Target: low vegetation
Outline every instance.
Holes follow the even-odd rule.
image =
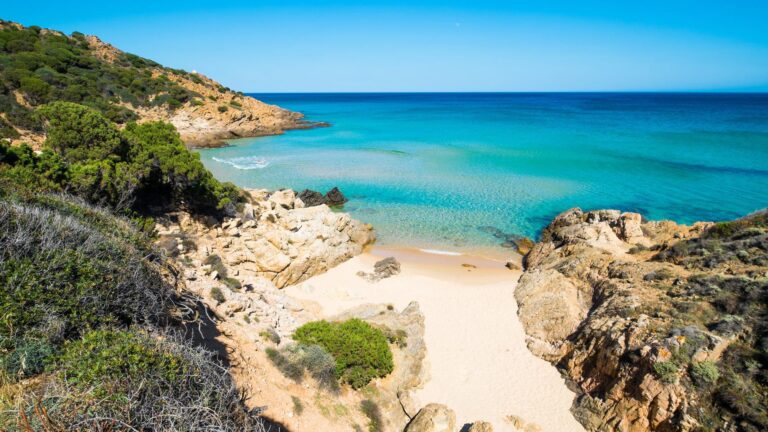
[[[737,426],[735,430],[752,431],[768,430],[768,311],[768,212],[761,212],[735,221],[716,224],[694,239],[680,241],[657,253],[654,259],[682,266],[692,274],[687,279],[662,281],[662,286],[670,300],[671,327],[687,329],[686,342],[674,354],[671,362],[676,368],[687,369],[689,379],[681,382],[697,393],[700,405],[696,410],[697,419],[705,430],[716,430],[722,426],[724,420],[734,422]],[[702,338],[692,337],[696,332],[690,329],[705,330],[732,341],[718,361],[693,361],[690,354],[707,341]],[[664,377],[670,376],[670,366],[660,371]]]
[[[319,345],[332,355],[335,360],[335,375],[341,382],[346,383],[356,389],[361,388],[368,384],[372,379],[386,376],[393,371],[393,360],[391,351],[386,337],[382,331],[359,319],[352,319],[342,322],[334,322],[320,321],[308,323],[297,329],[293,337],[298,343],[306,345]]]
[[[178,293],[163,255],[152,248],[151,239],[129,220],[66,195],[38,195],[0,187],[0,383],[0,430],[218,430],[223,431],[264,430],[260,419],[247,411],[228,373],[211,354],[180,337],[179,323],[194,318],[195,301]]]
[[[328,390],[335,391],[338,389],[338,382],[336,376],[336,363],[332,355],[327,352],[324,348],[318,345],[309,345],[296,344],[285,347],[280,350],[273,348],[267,348],[266,353],[271,362],[279,369],[284,376],[296,382],[302,382],[307,374],[317,381],[320,386]]]

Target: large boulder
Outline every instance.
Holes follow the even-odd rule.
[[[340,206],[347,202],[348,200],[338,188],[335,187],[325,194],[325,203],[330,206]]]
[[[404,432],[456,432],[456,422],[455,413],[445,405],[432,403],[423,407],[408,425]]]
[[[326,200],[322,193],[313,190],[305,189],[298,194],[298,198],[303,202],[306,207],[312,207],[321,205],[326,203]]]

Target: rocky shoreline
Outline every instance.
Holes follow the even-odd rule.
[[[542,237],[525,258],[525,269],[515,293],[531,351],[557,366],[581,394],[574,403],[574,415],[589,431],[636,431],[759,430],[760,417],[750,413],[749,395],[726,396],[741,378],[738,365],[742,360],[728,348],[756,345],[754,332],[761,332],[762,323],[751,315],[754,305],[744,310],[732,302],[747,301],[765,289],[766,263],[765,212],[726,224],[700,223],[687,226],[668,221],[646,221],[640,214],[608,210],[586,212],[573,208],[557,216],[543,232]],[[746,386],[737,392],[758,391]],[[727,373],[731,382],[717,379]]]

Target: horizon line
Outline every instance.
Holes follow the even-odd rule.
[[[551,91],[439,91],[373,91],[367,90],[365,91],[242,91],[243,94],[710,94],[714,95],[719,94],[768,95],[768,90],[725,90],[721,91],[711,90],[585,90],[571,91],[567,90]]]

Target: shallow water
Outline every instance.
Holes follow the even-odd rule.
[[[311,120],[331,122],[333,127],[291,132],[281,136],[234,140],[231,147],[201,150],[203,163],[219,178],[247,187],[327,190],[336,185],[351,199],[344,209],[377,227],[380,244],[463,251],[498,249],[501,233],[534,236],[558,213],[575,205],[586,209],[611,208],[640,212],[650,219],[671,219],[681,222],[733,219],[768,205],[768,95],[740,94],[263,94],[256,98],[304,113]]]

